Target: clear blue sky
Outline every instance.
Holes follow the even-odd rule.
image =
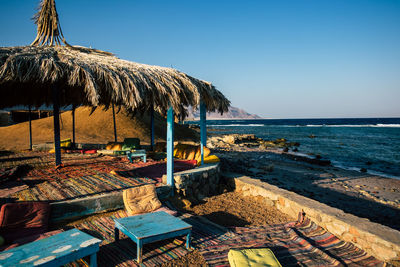
[[[121,58],[142,63],[172,67],[198,78],[210,81],[230,99],[233,105],[267,118],[364,117],[400,117],[400,1],[378,0],[350,0],[236,1],[215,0],[187,1],[117,0],[113,1],[93,0],[56,0],[57,7],[64,36],[70,44],[87,46],[112,52]],[[39,2],[35,0],[0,1],[0,46],[28,45],[34,40],[36,28],[31,19]]]

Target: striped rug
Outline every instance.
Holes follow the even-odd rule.
[[[136,262],[136,247],[135,243],[123,234],[120,235],[120,240],[115,243],[114,234],[114,223],[113,219],[118,218],[127,217],[126,211],[121,210],[108,217],[100,217],[73,226],[91,235],[103,240],[100,246],[100,250],[97,254],[98,266],[138,266]],[[142,266],[158,266],[164,263],[181,257],[187,254],[188,250],[185,247],[185,237],[177,238],[143,245],[143,261]],[[214,246],[219,243],[230,238],[234,235],[223,228],[215,225],[206,220],[186,215],[179,217],[193,226],[192,235],[192,246],[196,248],[204,246]],[[68,265],[71,266],[84,266],[84,262],[80,261]]]
[[[105,192],[111,192],[145,184],[153,184],[157,183],[153,179],[140,177],[124,177],[108,173],[99,173],[97,174],[89,175],[78,177],[69,177],[66,179],[63,177],[53,177],[52,179],[40,180],[41,179],[31,180],[31,182],[37,182],[37,184],[27,189],[23,190],[11,195],[11,197],[16,199],[19,201],[53,201],[73,199],[74,198],[88,196]]]
[[[227,255],[230,248],[242,248],[265,247],[270,248],[283,266],[383,266],[383,262],[381,262],[355,246],[353,244],[342,241],[308,219],[301,216],[298,222],[294,222],[283,225],[256,227],[245,227],[235,228],[236,237],[223,241],[214,246],[209,246],[201,249],[200,252],[210,266],[229,266]]]

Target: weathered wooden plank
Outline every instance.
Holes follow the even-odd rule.
[[[123,218],[114,220],[115,224],[115,240],[118,241],[119,237],[119,231],[121,231],[137,244],[137,260],[140,264],[142,260],[142,248],[144,244],[179,236],[186,235],[186,247],[190,249],[190,239],[192,226],[182,221],[182,220],[164,212],[153,212],[155,213],[150,213]]]
[[[72,229],[50,237],[26,244],[4,252],[0,253],[0,266],[59,266],[73,261],[89,255],[95,254],[99,249],[99,245],[102,241],[76,229]]]
[[[174,147],[174,116],[172,107],[171,105],[167,112],[167,184],[173,186],[174,186],[174,179],[173,175],[174,163],[173,159]]]
[[[191,225],[165,212],[161,211],[160,212],[156,212],[128,217],[115,220],[116,225],[118,224],[120,229],[132,232],[133,235],[138,239],[142,239],[157,235],[162,235],[167,233],[191,228]]]
[[[206,119],[206,109],[205,105],[201,100],[200,107],[200,122],[201,140],[201,163],[203,166],[204,162],[204,147],[206,147],[207,140],[207,136]]]

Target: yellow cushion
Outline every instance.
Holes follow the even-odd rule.
[[[215,155],[210,155],[204,158],[204,164],[211,163],[215,163],[220,162],[220,159]],[[201,164],[201,158],[198,162],[197,160],[197,165],[200,166]]]
[[[70,138],[62,140],[60,142],[60,147],[66,148],[70,148],[72,144],[72,142]]]
[[[200,146],[191,145],[185,144],[177,144],[174,148],[174,157],[187,160],[197,160],[197,162],[201,161],[201,150]],[[211,150],[206,147],[204,147],[204,157],[206,157],[210,154]]]
[[[48,151],[48,152],[54,154],[55,152],[55,148],[53,148]],[[65,152],[65,148],[61,148],[60,150],[62,154],[63,153]]]
[[[109,142],[106,147],[106,150],[122,150],[122,147],[123,143],[119,142]]]
[[[282,267],[271,250],[267,248],[255,248],[251,249],[241,249],[243,250],[235,249],[231,249],[228,254],[228,259],[231,267],[259,267],[263,266],[278,267]]]
[[[158,200],[155,186],[151,184],[147,184],[149,185],[144,185],[128,189],[123,191],[123,199],[124,205],[127,211],[130,216],[138,214],[150,212],[155,210],[161,207],[162,203]]]

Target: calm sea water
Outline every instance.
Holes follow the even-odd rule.
[[[207,125],[209,129],[218,129],[218,133],[250,133],[262,138],[270,140],[281,138],[285,138],[289,141],[298,142],[301,144],[299,148],[299,153],[306,154],[318,154],[325,158],[330,159],[335,166],[350,169],[360,170],[360,168],[366,168],[370,174],[377,174],[400,179],[400,118],[365,118],[363,119],[279,119],[257,120],[208,120]],[[312,134],[316,138],[309,138]]]

